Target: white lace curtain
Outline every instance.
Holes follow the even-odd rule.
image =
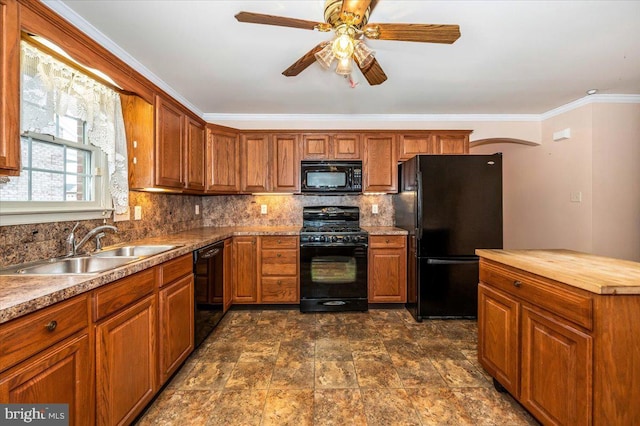
[[[107,156],[110,191],[116,213],[124,213],[128,210],[127,146],[121,105],[118,93],[93,79],[70,67],[23,41],[21,48],[22,96],[21,131],[29,131],[39,133],[51,133],[50,129],[55,123],[55,114],[72,117],[86,122],[86,133],[88,142],[101,149]]]

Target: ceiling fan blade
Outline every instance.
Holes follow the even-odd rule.
[[[369,83],[371,85],[378,85],[382,83],[388,79],[375,57],[372,62],[368,66],[363,68],[358,64],[358,66]]]
[[[364,30],[365,36],[372,39],[407,41],[452,44],[460,37],[459,25],[416,24],[401,24],[379,23],[365,25]]]
[[[270,15],[242,11],[235,15],[235,18],[240,22],[262,24],[298,28],[303,29],[314,30],[317,25],[322,25],[322,23],[304,20],[293,18]]]
[[[353,25],[357,25],[361,22],[364,17],[367,10],[372,0],[343,0],[342,4],[342,8],[340,14],[341,20],[346,23]]]
[[[315,54],[316,53],[324,48],[326,42],[322,42],[316,46],[304,55],[288,68],[282,74],[288,77],[296,76],[303,71],[314,62],[316,61]]]

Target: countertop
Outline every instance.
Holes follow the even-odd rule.
[[[252,235],[299,235],[300,226],[264,226],[260,227],[205,227],[168,235],[127,242],[119,245],[142,244],[161,244],[180,246],[175,249],[142,259],[101,273],[88,275],[56,275],[0,276],[0,324],[109,283],[191,252],[207,245],[233,236]],[[381,235],[406,234],[405,230],[392,227],[362,227],[372,235]]]
[[[475,251],[478,256],[538,275],[597,294],[607,295],[624,294],[640,295],[640,263],[631,261],[605,257],[568,250],[509,250],[479,249]]]

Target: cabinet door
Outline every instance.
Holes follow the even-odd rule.
[[[166,101],[160,97],[156,97],[156,156],[155,163],[156,167],[155,174],[157,185],[171,188],[180,189],[184,188],[184,172],[183,168],[184,164],[184,113],[173,104]]]
[[[90,343],[90,337],[86,334],[63,341],[44,352],[29,359],[0,375],[0,403],[18,403],[23,404],[42,403],[69,404],[69,425],[75,425],[80,426],[93,424],[93,358]]]
[[[323,159],[331,159],[329,143],[331,137],[326,134],[305,134],[303,137],[302,147],[303,145],[303,152],[302,156],[304,160]]]
[[[156,353],[156,295],[151,295],[115,314],[96,326],[96,397],[97,425],[128,424],[139,414],[153,397],[157,388]]]
[[[257,244],[256,246],[257,237],[253,236],[233,237],[233,255],[234,269],[233,274],[234,278],[233,285],[233,303],[258,303],[257,276]]]
[[[223,279],[223,311],[226,312],[232,304],[233,300],[233,271],[234,267],[233,256],[233,249],[232,238],[229,238],[224,241],[224,256]]]
[[[399,157],[398,156],[399,161],[404,161],[416,155],[425,154],[430,154],[439,153],[436,147],[435,137],[430,133],[425,133],[423,134],[409,134],[399,135],[398,145]]]
[[[406,249],[395,249],[370,249],[369,254],[369,275],[368,279],[369,291],[369,303],[402,303],[406,302]]]
[[[268,172],[269,164],[269,136],[265,134],[258,134],[256,135],[246,134],[242,136],[241,186],[242,192],[266,192],[270,190],[268,180],[269,176]]]
[[[0,0],[0,91],[2,95],[0,99],[0,175],[20,175],[20,138],[19,134],[20,110],[20,26],[17,0]]]
[[[205,187],[205,132],[203,124],[190,118],[187,118],[186,133],[186,162],[185,166],[186,172],[185,181],[187,189],[195,191],[203,191]]]
[[[481,364],[492,376],[517,399],[519,392],[520,367],[518,342],[519,326],[519,303],[504,293],[491,289],[480,282],[478,289],[478,357]]]
[[[592,387],[592,338],[569,324],[543,311],[525,306],[522,311],[522,369],[521,402],[530,412],[544,424],[571,425],[591,425]]]
[[[300,176],[299,143],[297,135],[292,135],[276,134],[272,136],[272,159],[271,163],[273,166],[272,175],[273,179],[272,184],[272,190],[275,192],[300,192]]]
[[[363,144],[364,152],[363,168],[364,192],[382,192],[393,193],[397,192],[397,166],[395,140],[395,135],[379,135],[369,134],[364,136]]]
[[[331,149],[333,158],[338,159],[361,159],[360,140],[360,134],[337,134],[332,137]]]
[[[236,134],[210,131],[208,131],[207,160],[207,192],[220,193],[236,193],[240,191],[239,162],[240,150],[238,146],[238,138]]]
[[[469,134],[444,134],[439,134],[435,135],[436,148],[439,152],[433,152],[439,154],[469,154]]]
[[[159,361],[160,385],[166,382],[193,350],[194,346],[194,281],[193,274],[188,275],[159,290]]]

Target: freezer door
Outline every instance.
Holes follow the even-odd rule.
[[[417,234],[420,240],[418,252],[420,257],[445,257],[474,255],[477,248],[502,248],[503,239],[502,230],[502,187],[501,154],[494,155],[436,155],[420,156],[418,173],[421,178],[418,184],[418,229]]]
[[[419,312],[420,319],[425,318],[477,318],[477,288],[479,273],[479,262],[477,256],[467,258],[419,258]]]

